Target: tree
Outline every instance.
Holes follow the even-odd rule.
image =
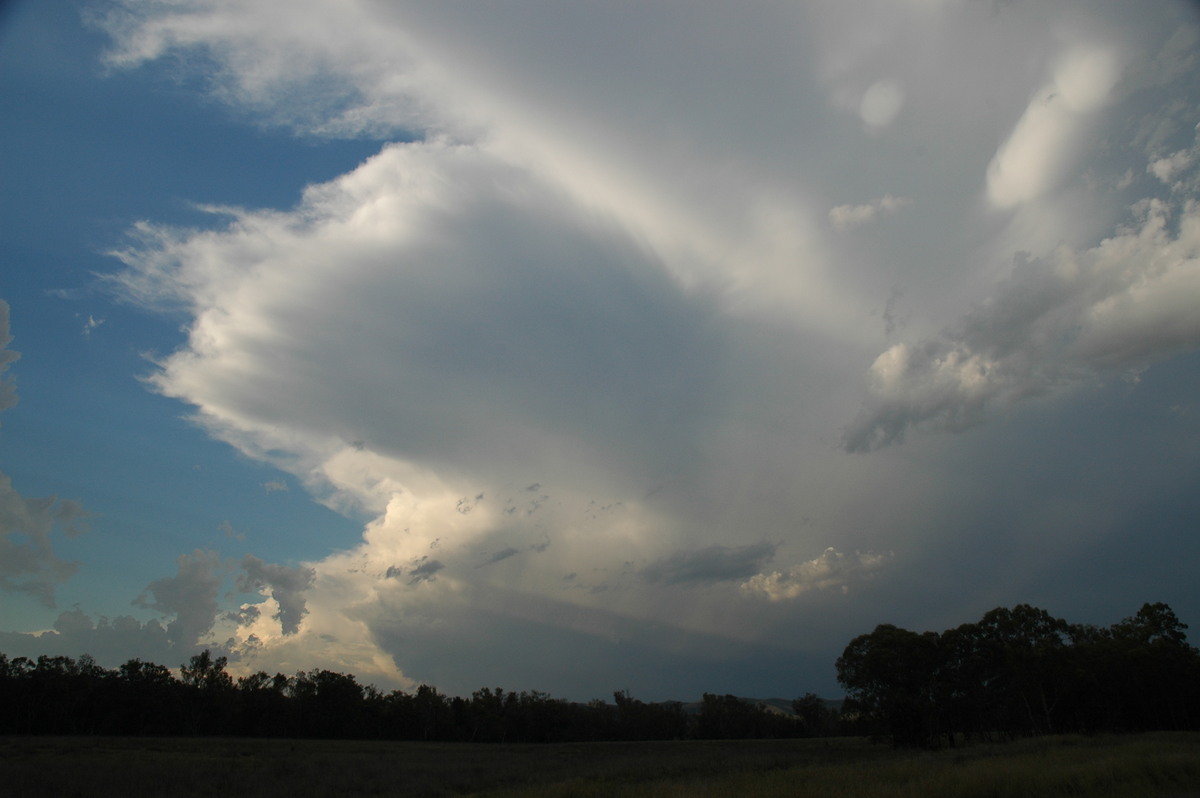
[[[814,693],[810,692],[792,701],[792,709],[802,728],[803,735],[807,737],[821,737],[833,734],[837,721],[837,713],[827,706],[825,702]]]
[[[838,680],[848,692],[848,708],[860,716],[877,736],[889,735],[894,745],[933,747],[938,743],[940,732],[937,716],[938,634],[930,632],[920,634],[888,624],[881,624],[872,632],[853,639],[836,662]]]
[[[1186,634],[1187,625],[1181,622],[1169,606],[1162,602],[1145,605],[1132,617],[1124,619],[1110,628],[1117,664],[1117,676],[1122,682],[1129,697],[1123,702],[1125,723],[1136,728],[1181,729],[1194,727],[1200,719],[1200,652],[1188,644]]]
[[[236,714],[236,695],[233,689],[233,680],[225,670],[227,658],[223,656],[214,659],[210,651],[206,650],[191,657],[188,663],[181,665],[181,673],[188,709],[189,731],[194,734],[213,734],[221,732],[228,733]]]
[[[223,690],[233,688],[232,678],[225,670],[227,663],[227,658],[223,656],[213,659],[210,649],[205,649],[202,653],[192,656],[187,664],[181,665],[181,677],[184,685],[199,690]]]

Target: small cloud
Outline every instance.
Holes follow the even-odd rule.
[[[890,293],[881,317],[885,325],[885,334],[890,338],[904,321],[897,319],[896,314],[896,307],[904,295],[904,291],[894,286]]]
[[[493,564],[520,554],[520,551],[511,547],[507,547],[495,553],[486,561],[477,567],[484,567]]]
[[[813,590],[840,589],[843,593],[848,592],[850,582],[868,580],[885,564],[892,554],[858,553],[847,555],[830,546],[819,557],[782,571],[756,574],[740,586],[744,594],[765,597],[772,601],[791,599]]]
[[[1192,154],[1186,150],[1180,150],[1172,155],[1154,160],[1148,165],[1147,170],[1165,184],[1170,185],[1174,177],[1192,164]]]
[[[889,79],[875,81],[864,94],[859,107],[860,118],[870,129],[881,129],[891,124],[899,113],[904,103],[905,95],[903,88],[899,82]]]
[[[852,205],[848,204],[836,206],[829,211],[829,217],[831,222],[838,231],[844,232],[854,229],[870,222],[880,215],[891,215],[913,204],[911,198],[886,195],[882,197],[860,205]]]
[[[263,483],[264,490],[269,493],[276,492],[286,492],[290,490],[289,485],[285,482],[281,480],[274,480]]]
[[[228,520],[223,520],[218,526],[218,530],[222,532],[225,536],[225,537],[240,541],[245,541],[245,536],[243,533],[237,532]]]
[[[408,585],[416,585],[423,582],[434,581],[436,573],[445,567],[441,561],[434,559],[430,559],[427,555],[413,560],[407,567],[393,565],[388,567],[385,573],[385,578],[399,579],[408,576]]]
[[[83,325],[82,332],[85,337],[90,337],[91,333],[105,323],[105,319],[97,319],[93,316],[89,315],[86,321]]]
[[[7,348],[12,339],[9,322],[9,306],[4,300],[0,299],[0,411],[11,408],[17,404],[18,398],[16,387],[12,379],[4,374],[12,363],[20,358],[20,353]]]
[[[66,300],[78,300],[83,298],[86,293],[86,289],[77,288],[71,289],[55,288],[45,290],[45,295],[51,297]]]

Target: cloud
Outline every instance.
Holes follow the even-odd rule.
[[[10,310],[7,302],[0,298],[0,411],[14,407],[18,401],[17,389],[12,377],[6,374],[11,364],[20,358],[20,354],[7,348],[13,339],[10,333]]]
[[[132,603],[136,606],[152,609],[175,618],[166,625],[167,640],[175,647],[185,649],[197,645],[212,630],[219,613],[218,594],[222,581],[222,562],[217,552],[198,550],[177,558],[178,573],[174,576],[152,581]]]
[[[1078,154],[1078,145],[1089,116],[1104,106],[1121,73],[1121,60],[1113,50],[1093,45],[1070,49],[1059,58],[1053,79],[1036,93],[1007,140],[997,152],[987,169],[987,194],[993,205],[1005,209],[1035,199],[1056,186]]]
[[[97,319],[93,316],[89,315],[82,328],[82,333],[84,337],[90,337],[92,332],[97,329],[105,323],[106,319]]]
[[[166,629],[155,618],[144,622],[127,615],[94,618],[76,607],[61,613],[56,619],[52,629],[35,633],[0,632],[0,650],[11,657],[24,656],[34,658],[41,655],[78,657],[82,653],[91,654],[103,667],[115,667],[133,658],[170,665],[179,662],[192,652],[179,651],[169,642]],[[213,646],[214,650],[221,652],[219,647]]]
[[[389,566],[384,574],[385,578],[398,578],[407,577],[408,585],[416,585],[436,579],[436,574],[445,568],[445,564],[439,560],[431,558],[425,555],[410,562],[407,567]]]
[[[848,592],[852,583],[872,578],[890,560],[891,554],[859,553],[850,556],[830,546],[818,557],[785,570],[756,574],[741,584],[741,589],[746,595],[767,597],[772,602],[795,598],[811,591],[837,588],[843,593]]]
[[[480,567],[493,564],[520,554],[519,550],[512,547],[507,547],[495,553],[485,560]]]
[[[829,211],[829,218],[836,229],[845,232],[870,222],[880,215],[891,215],[904,208],[911,206],[913,201],[909,198],[886,195],[869,203],[858,205],[837,205]]]
[[[990,404],[1015,401],[1107,374],[1134,374],[1159,360],[1200,346],[1200,224],[1200,204],[1190,199],[1174,210],[1162,200],[1148,200],[1136,206],[1137,225],[1080,253],[1064,247],[1041,259],[1019,256],[1010,277],[998,286],[996,293],[965,316],[942,336],[914,345],[899,342],[877,357],[870,370],[870,398],[866,407],[842,438],[846,450],[859,453],[900,441],[910,427],[961,430],[981,423]]]
[[[238,587],[244,591],[267,590],[279,608],[272,618],[279,621],[283,635],[295,634],[308,611],[305,602],[305,593],[313,584],[315,572],[311,567],[297,566],[292,567],[267,563],[247,553],[241,563],[244,573],[238,577]]]
[[[280,480],[272,480],[267,482],[263,483],[264,490],[269,493],[276,492],[286,492],[290,489],[287,482]]]
[[[859,109],[860,117],[869,128],[879,129],[890,125],[899,113],[904,103],[904,90],[900,83],[894,80],[885,79],[874,82],[864,94]]]
[[[177,229],[146,221],[133,228],[112,283],[141,307],[187,314],[187,342],[156,360],[148,384],[192,408],[195,423],[248,456],[277,466],[332,509],[369,518],[360,543],[294,567],[311,570],[311,582],[235,622],[230,650],[264,668],[327,667],[398,685],[468,671],[509,634],[547,670],[570,671],[579,651],[639,641],[669,662],[693,661],[720,646],[779,639],[779,629],[821,623],[813,603],[837,601],[839,623],[863,610],[854,581],[881,572],[885,555],[830,552],[799,566],[771,568],[783,543],[873,552],[913,546],[944,531],[926,521],[940,504],[937,469],[837,453],[836,436],[859,395],[862,366],[876,358],[867,405],[842,442],[854,452],[897,442],[912,427],[965,428],[1005,401],[1141,366],[1190,344],[1191,212],[1182,196],[1143,208],[1135,228],[1115,231],[1118,200],[1086,187],[1144,171],[1151,133],[1117,126],[1116,118],[1162,122],[1180,87],[1143,99],[1127,88],[1125,57],[1144,70],[1159,49],[1152,35],[1104,16],[1093,28],[1067,25],[1086,4],[814,4],[651,6],[614,13],[605,3],[483,4],[464,17],[449,3],[361,3],[345,10],[323,3],[230,2],[126,3],[104,23],[115,38],[110,63],[129,67],[180,53],[205,88],[251,121],[312,137],[373,136],[396,139],[344,176],[309,187],[290,209],[212,208],[206,229]],[[987,303],[960,313],[1021,250],[1031,251]],[[862,235],[840,235],[919,203],[922,211]],[[1177,141],[1153,150],[1175,185]],[[881,297],[885,332],[914,338],[889,349],[878,333]]]
[[[712,546],[701,549],[680,551],[657,560],[642,569],[641,576],[651,583],[677,584],[710,583],[742,579],[755,572],[774,557],[778,544],[762,542],[738,547]]]
[[[230,538],[239,541],[245,541],[245,534],[237,531],[228,520],[223,520],[217,527],[219,531],[223,533],[226,538]]]
[[[86,531],[81,521],[88,516],[79,503],[69,500],[60,500],[53,496],[44,498],[26,498],[13,489],[11,478],[0,472],[0,588],[6,592],[24,593],[34,597],[47,607],[55,607],[55,587],[70,578],[78,569],[80,563],[61,560],[55,552],[53,534],[59,530],[68,537],[74,537]]]
[[[88,514],[78,502],[71,500],[59,500],[57,496],[41,498],[27,498],[14,489],[10,477],[0,472],[0,591],[29,594],[48,607],[55,607],[55,587],[67,580],[78,570],[79,563],[61,560],[56,554],[52,537],[57,530],[69,537],[75,537],[87,531],[84,521]],[[9,305],[0,298],[0,411],[10,409],[19,402],[15,383],[6,372],[11,364],[20,358],[20,354],[7,348],[12,339],[9,322]]]

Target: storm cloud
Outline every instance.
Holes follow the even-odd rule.
[[[198,107],[222,109],[249,132],[312,147],[367,140],[375,151],[271,208],[231,198],[190,209],[188,219],[141,218],[113,237],[111,268],[99,285],[127,309],[183,326],[179,337],[150,345],[142,381],[207,435],[273,473],[254,476],[253,496],[280,504],[302,493],[361,525],[361,536],[288,557],[288,531],[271,532],[272,555],[225,557],[201,540],[136,599],[173,646],[219,645],[240,668],[328,667],[400,687],[427,680],[453,692],[492,682],[484,662],[585,699],[616,688],[580,662],[602,663],[633,688],[688,669],[690,681],[801,670],[824,690],[841,644],[880,621],[945,628],[1004,602],[1085,602],[1094,614],[1166,598],[1185,616],[1194,596],[1153,594],[1197,554],[1182,536],[1199,510],[1181,474],[1195,473],[1195,352],[1200,346],[1200,165],[1195,14],[1183,3],[1133,10],[1118,2],[703,3],[616,8],[608,2],[459,3],[244,0],[125,1],[90,13],[112,75],[168,80]],[[34,544],[22,578],[46,591],[70,569]],[[97,313],[89,342],[118,333],[117,314]],[[59,634],[96,634],[102,622],[70,615]]]

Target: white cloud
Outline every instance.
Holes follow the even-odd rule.
[[[782,571],[763,572],[755,575],[741,584],[741,590],[747,595],[764,597],[772,601],[794,599],[808,592],[835,589],[847,593],[853,583],[869,579],[886,564],[891,555],[857,552],[850,556],[830,546],[818,557]]]
[[[1172,155],[1152,161],[1148,167],[1148,171],[1155,175],[1159,180],[1168,185],[1172,183],[1174,176],[1191,165],[1192,161],[1192,153],[1186,150],[1180,150]]]
[[[864,94],[859,109],[859,113],[866,126],[875,129],[886,127],[892,123],[902,108],[904,100],[904,89],[896,80],[885,79],[873,83]]]
[[[989,404],[1021,399],[1099,375],[1137,372],[1156,361],[1200,346],[1200,209],[1191,199],[1178,208],[1177,233],[1170,231],[1171,208],[1160,200],[1139,203],[1139,225],[1080,253],[1063,247],[1043,259],[1019,258],[1013,272],[992,297],[964,317],[943,336],[915,345],[897,343],[879,356],[870,369],[871,397],[867,407],[845,433],[844,444],[849,451],[866,451],[901,440],[908,428],[925,427],[958,430],[980,423]]]
[[[833,207],[829,212],[829,217],[834,227],[840,231],[848,231],[873,221],[878,215],[891,215],[900,210],[912,206],[912,199],[905,197],[895,197],[891,195],[886,195],[880,198],[864,204],[856,205],[846,204]]]
[[[993,206],[1007,208],[1033,200],[1056,187],[1078,158],[1078,150],[1089,116],[1104,106],[1120,75],[1120,60],[1114,51],[1089,45],[1070,49],[1060,58],[1052,80],[1036,93],[1007,140],[996,153],[987,169],[987,192]]]

